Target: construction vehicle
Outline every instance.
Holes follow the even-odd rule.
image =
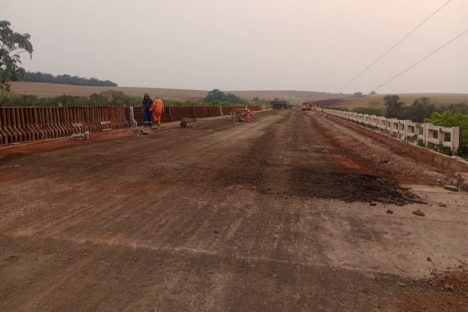
[[[312,104],[308,103],[303,103],[302,106],[302,111],[312,111]]]
[[[291,109],[292,107],[292,106],[288,101],[280,100],[274,100],[276,101],[271,101],[271,103],[270,103],[273,109],[279,110],[280,109]]]
[[[232,109],[231,113],[232,119],[235,122],[251,122],[255,117],[255,112],[251,111],[247,106],[244,108],[238,108]]]

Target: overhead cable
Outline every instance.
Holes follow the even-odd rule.
[[[454,0],[447,0],[446,2],[414,28],[399,40],[392,46],[368,65],[351,79],[347,82],[340,88],[338,89],[337,93],[342,91],[346,87],[357,79],[365,73],[377,63],[386,56],[397,47],[410,36],[430,20],[438,13],[449,4]]]
[[[396,79],[410,70],[425,61],[432,56],[438,52],[452,43],[456,41],[468,33],[468,29],[467,29],[461,33],[435,50],[430,53],[420,60],[407,68],[401,72],[381,84],[372,91],[374,91],[382,87]]]

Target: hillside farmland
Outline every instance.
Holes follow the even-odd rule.
[[[157,88],[129,87],[105,87],[83,86],[43,83],[21,82],[16,82],[12,84],[12,90],[14,94],[35,95],[39,97],[55,97],[63,95],[82,96],[88,96],[94,93],[99,93],[103,91],[110,90],[121,91],[131,96],[142,96],[145,92],[153,96],[158,96],[169,99],[178,100],[199,100],[205,97],[209,91],[205,90],[173,89]],[[276,98],[287,100],[299,105],[303,102],[320,100],[334,98],[344,96],[339,94],[304,91],[283,91],[279,90],[271,91],[226,91],[243,98],[250,99],[257,97],[269,100]]]
[[[407,105],[405,106],[410,106],[416,99],[424,97],[430,98],[432,104],[439,106],[447,106],[445,105],[464,103],[468,104],[468,94],[454,94],[432,93],[416,93],[412,94],[399,94],[400,98]],[[376,109],[380,108],[384,108],[384,100],[385,95],[375,95],[371,96],[353,97],[348,97],[342,98],[338,101],[331,105],[338,107],[344,107],[350,109],[358,107],[374,108]]]

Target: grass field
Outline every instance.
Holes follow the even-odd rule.
[[[451,104],[455,104],[464,103],[468,104],[468,94],[452,94],[430,93],[425,94],[399,94],[402,101],[408,106],[412,105],[415,100],[419,98],[424,97],[430,98],[432,104],[436,106],[443,106]],[[379,108],[384,108],[384,100],[385,95],[375,95],[373,96],[351,97],[347,97],[342,99],[343,101],[338,103],[333,106],[340,107],[345,107],[351,109],[358,107]]]
[[[208,90],[202,90],[174,89],[152,88],[128,87],[105,87],[83,86],[44,83],[22,82],[16,82],[12,84],[12,90],[14,94],[35,95],[39,97],[55,97],[63,95],[82,96],[88,96],[94,93],[98,93],[107,90],[112,90],[121,91],[130,96],[143,96],[144,92],[153,96],[157,96],[168,99],[179,100],[199,100],[207,96]],[[243,98],[250,99],[257,97],[268,100],[276,98],[284,99],[296,104],[300,104],[304,102],[321,100],[334,98],[344,96],[336,94],[305,91],[284,91],[278,90],[270,91],[266,90],[264,91],[226,91]]]
[[[164,98],[182,101],[189,100],[199,100],[205,97],[208,91],[204,90],[176,89],[132,87],[105,87],[83,86],[45,83],[21,82],[16,82],[12,84],[12,92],[16,94],[35,95],[39,97],[55,97],[63,95],[86,96],[108,90],[112,90],[121,91],[130,96],[143,96],[144,93]],[[287,100],[295,104],[300,104],[304,102],[308,102],[332,99],[340,99],[341,101],[332,106],[345,107],[351,109],[358,107],[383,108],[384,104],[383,99],[385,95],[380,95],[355,97],[344,94],[338,94],[307,91],[269,90],[251,91],[225,91],[235,94],[240,97],[248,99],[259,98],[269,100],[276,98]],[[464,103],[468,104],[468,94],[416,93],[414,94],[400,94],[402,101],[408,106],[412,104],[417,98],[426,97],[431,98],[431,103],[437,106],[442,106],[451,104]]]

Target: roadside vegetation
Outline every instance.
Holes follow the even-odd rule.
[[[0,101],[0,104],[4,106],[140,106],[142,102],[143,97],[130,96],[121,91],[109,90],[98,93],[91,94],[89,97],[64,95],[56,97],[40,98],[34,95],[12,95]],[[217,89],[216,92],[210,91],[205,99],[198,101],[194,100],[190,101],[180,101],[169,99],[164,99],[166,106],[211,106],[223,106],[242,105],[251,103],[254,104],[267,104],[268,100],[262,100],[257,98],[250,101],[231,94],[225,94]]]
[[[436,112],[432,114],[430,118],[425,118],[425,122],[431,123],[435,125],[446,127],[460,127],[460,142],[459,155],[468,158],[468,114],[449,111],[443,112]]]
[[[120,91],[107,90],[99,93],[95,93],[87,97],[64,95],[56,97],[46,98],[40,98],[34,95],[19,95],[11,96],[3,100],[1,104],[5,106],[119,106],[140,105],[142,101],[142,97],[132,97],[127,95]]]

